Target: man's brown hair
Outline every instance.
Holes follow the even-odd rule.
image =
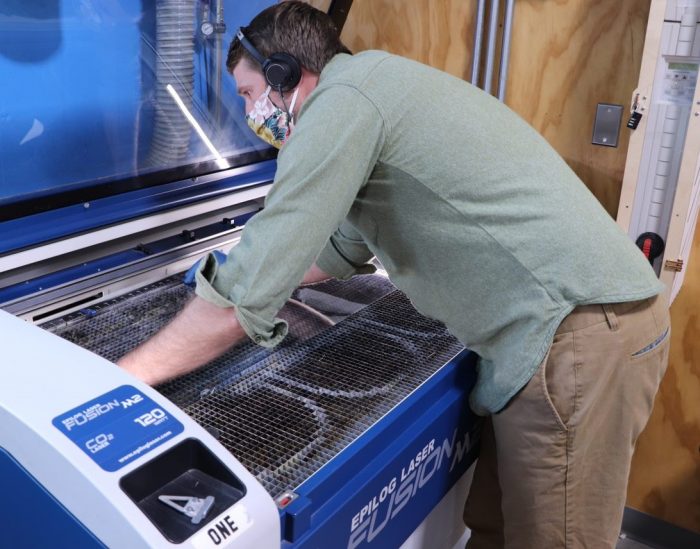
[[[319,74],[334,55],[338,53],[351,53],[341,42],[338,31],[331,19],[327,14],[303,2],[297,1],[286,1],[272,6],[259,13],[243,31],[244,35],[260,53],[265,58],[274,53],[288,53],[297,58],[301,66],[312,72]],[[227,69],[231,73],[241,59],[245,58],[253,66],[260,66],[245,49],[238,39],[234,38],[230,46],[226,63]]]

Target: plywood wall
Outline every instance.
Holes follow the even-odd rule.
[[[696,233],[685,283],[671,309],[672,324],[671,353],[668,369],[655,402],[654,411],[647,427],[639,439],[632,465],[627,505],[687,529],[700,533],[700,227]]]
[[[354,1],[342,38],[351,50],[381,49],[393,52],[437,67],[461,78],[467,78],[471,69],[471,54],[474,19],[476,2],[461,0],[361,0]]]
[[[629,134],[623,122],[619,148],[600,147],[590,144],[596,105],[600,102],[626,105],[637,83],[650,0],[516,0],[509,88],[505,102],[544,135],[613,216],[618,204]],[[648,427],[640,439],[630,480],[629,506],[692,530],[700,531],[700,305],[700,234],[698,230],[685,286],[672,308],[673,333],[670,364]],[[416,59],[464,78],[470,73],[472,41],[476,0],[355,0],[342,38],[355,52],[376,47]],[[321,7],[328,7],[329,0],[312,0]]]
[[[622,126],[619,147],[611,148],[590,144],[597,102],[629,105],[629,98],[637,83],[650,0],[518,0],[515,4],[514,26],[509,89],[506,102],[527,120],[550,141],[613,216],[617,210],[630,130]]]

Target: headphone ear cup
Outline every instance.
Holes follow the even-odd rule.
[[[296,87],[301,79],[301,67],[299,61],[292,55],[285,53],[274,53],[267,58],[262,67],[263,72],[268,85],[275,89],[282,91],[288,91]]]

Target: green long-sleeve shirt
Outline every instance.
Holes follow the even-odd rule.
[[[492,97],[455,77],[409,60],[377,51],[334,57],[321,74],[318,86],[305,101],[291,137],[280,152],[276,176],[265,206],[245,227],[241,241],[221,267],[210,258],[197,275],[199,295],[222,306],[233,306],[245,331],[259,344],[273,346],[285,336],[287,326],[275,316],[314,261],[327,273],[344,278],[367,268],[364,264],[376,254],[392,280],[424,315],[441,320],[458,339],[480,355],[478,381],[470,400],[477,413],[497,412],[529,380],[547,352],[558,324],[578,304],[631,301],[656,295],[662,288],[648,263],[556,152],[524,121]]]

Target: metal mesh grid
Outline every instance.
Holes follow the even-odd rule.
[[[420,316],[402,293],[395,291],[351,316],[331,329],[270,354],[255,367],[234,380],[224,381],[217,387],[209,387],[199,400],[182,406],[185,412],[215,435],[258,479],[274,497],[296,488],[362,434],[462,349],[462,345],[446,331],[443,325]],[[160,387],[161,392],[176,402],[177,398],[166,388]]]
[[[423,317],[415,311],[407,298],[382,277],[362,276],[346,282],[334,281],[314,286],[314,290],[341,298],[340,309],[345,308],[346,302],[369,304],[331,329],[319,316],[303,307],[290,303],[279,314],[290,323],[290,335],[273,351],[250,343],[243,343],[202,369],[157,387],[159,391],[215,436],[249,470],[253,473],[273,497],[296,488],[362,434],[463,348],[441,324]],[[192,294],[192,290],[182,285],[180,277],[172,277],[121,297],[47,323],[43,327],[113,361],[150,336],[171,319]]]
[[[192,296],[193,291],[182,283],[181,277],[171,277],[157,283],[146,286],[114,299],[105,301],[41,325],[41,327],[54,333],[111,361],[115,361],[137,345],[157,332],[159,328],[168,323],[182,306]]]
[[[336,280],[331,280],[317,284],[300,288],[294,292],[293,297],[326,315],[332,320],[337,322],[352,314],[357,312],[365,306],[396,289],[387,277],[379,275],[352,277],[346,281]]]
[[[176,275],[129,293],[46,323],[40,326],[59,336],[114,362],[154,334],[171,320],[194,294],[194,290],[183,284],[181,275]],[[178,403],[183,404],[206,394],[206,387],[213,387],[233,378],[275,351],[258,346],[248,340],[233,348],[210,364],[216,368],[204,368],[193,375],[183,377],[177,391]],[[308,338],[329,327],[323,320],[290,301],[278,314],[289,323],[289,333],[278,349]],[[192,380],[197,382],[198,390],[192,390]]]

